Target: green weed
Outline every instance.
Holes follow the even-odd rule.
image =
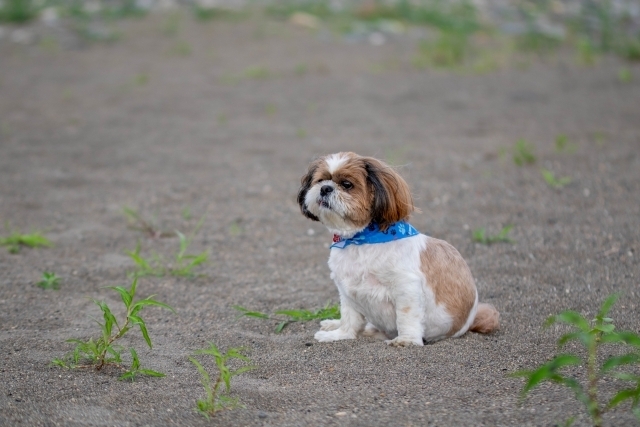
[[[195,3],[192,8],[194,16],[200,21],[223,20],[237,21],[248,16],[248,12],[219,7],[206,7]]]
[[[242,218],[236,218],[229,226],[228,230],[230,235],[233,236],[237,236],[241,235],[244,231],[244,229],[242,225]]]
[[[561,348],[570,341],[576,341],[585,346],[587,353],[586,359],[570,353],[559,354],[535,370],[526,370],[515,372],[511,376],[525,378],[526,382],[521,394],[523,400],[529,392],[543,382],[553,382],[571,389],[579,401],[583,403],[594,425],[598,427],[602,425],[602,415],[626,401],[630,401],[632,413],[640,420],[640,376],[619,370],[622,366],[640,366],[640,336],[633,332],[627,331],[616,332],[612,319],[607,316],[619,296],[614,294],[608,297],[603,303],[596,317],[590,322],[579,313],[569,310],[548,318],[543,326],[548,327],[558,322],[565,323],[571,326],[572,330],[558,338],[558,347]],[[631,387],[620,389],[606,404],[598,396],[598,383],[605,377],[613,377],[614,379],[631,382]],[[599,350],[607,344],[625,344],[627,351],[621,355],[611,355],[599,365]],[[561,370],[568,367],[574,367],[573,371],[582,368],[586,366],[587,384],[582,384],[575,379],[575,372],[566,376]]]
[[[597,146],[602,148],[605,144],[607,138],[606,137],[605,133],[601,131],[596,131],[598,132],[594,132],[593,137]]]
[[[633,80],[633,76],[630,69],[626,67],[623,67],[618,71],[617,78],[620,83],[629,83]]]
[[[0,246],[7,246],[9,253],[15,254],[18,253],[23,246],[34,248],[41,247],[50,247],[54,245],[38,231],[34,231],[28,234],[22,234],[18,231],[12,231],[10,235],[6,237],[0,238]],[[5,223],[5,228],[9,230],[9,225]]]
[[[515,143],[513,150],[513,160],[516,165],[521,166],[528,164],[532,164],[536,162],[536,157],[533,153],[533,145],[524,139],[520,139]]]
[[[564,152],[569,153],[574,153],[577,149],[577,145],[573,143],[570,143],[568,137],[564,134],[559,134],[555,140],[555,148],[556,152],[560,153]]]
[[[142,86],[147,85],[150,79],[150,75],[147,73],[140,73],[135,76],[134,82],[136,86]]]
[[[432,41],[423,41],[419,47],[419,54],[414,58],[413,63],[417,68],[426,68],[427,66],[447,68],[459,67],[462,66],[469,54],[470,46],[468,39],[468,35],[464,33],[442,31],[436,40]]]
[[[553,172],[549,170],[542,168],[540,171],[546,183],[551,187],[559,189],[567,185],[572,181],[571,177],[566,176],[560,178],[556,178]]]
[[[104,322],[94,319],[100,327],[102,333],[100,337],[96,339],[90,338],[87,342],[79,339],[71,339],[66,341],[76,344],[75,349],[64,356],[53,360],[52,364],[66,368],[78,368],[93,367],[97,370],[101,370],[105,365],[115,365],[125,370],[124,374],[120,376],[121,380],[131,379],[133,381],[137,375],[145,375],[159,377],[165,376],[162,373],[141,367],[136,351],[131,346],[130,351],[132,363],[128,370],[121,365],[124,347],[115,343],[134,327],[138,326],[147,345],[151,350],[152,344],[145,322],[140,315],[141,310],[147,306],[158,306],[169,310],[175,313],[174,309],[168,305],[153,299],[153,295],[134,302],[138,278],[134,278],[129,290],[121,286],[107,287],[119,293],[126,309],[125,321],[118,322],[108,305],[104,301],[92,300],[102,311]]]
[[[170,53],[177,56],[181,56],[185,57],[190,55],[192,53],[192,49],[189,43],[183,40],[182,40],[175,43]]]
[[[303,75],[307,74],[308,70],[308,66],[305,64],[301,63],[295,66],[295,74],[299,76],[303,76]]]
[[[214,343],[210,343],[210,347],[196,351],[194,355],[211,355],[218,369],[218,374],[213,384],[209,374],[200,362],[193,357],[188,358],[197,368],[201,376],[201,381],[206,393],[206,398],[197,400],[197,410],[208,419],[210,415],[215,415],[216,412],[226,409],[232,409],[238,407],[243,407],[236,398],[229,396],[231,388],[231,379],[235,376],[256,368],[255,366],[244,366],[232,371],[227,365],[227,362],[232,359],[238,359],[249,363],[249,358],[242,354],[243,348],[229,348],[225,354],[221,353]],[[224,390],[221,389],[224,384]]]
[[[204,215],[194,230],[188,237],[176,230],[175,233],[179,239],[179,248],[172,262],[167,261],[160,255],[154,252],[151,259],[144,258],[140,253],[140,243],[138,242],[134,251],[126,251],[126,254],[133,260],[136,265],[136,270],[131,273],[134,277],[154,276],[161,277],[168,274],[168,275],[184,277],[194,277],[195,273],[192,271],[194,268],[207,262],[209,254],[208,249],[198,254],[187,254],[187,250],[195,236],[201,227],[204,220]]]
[[[305,309],[301,310],[281,310],[275,311],[273,315],[250,310],[238,305],[232,307],[242,313],[238,318],[244,316],[269,320],[277,321],[278,323],[275,329],[275,333],[280,333],[288,324],[296,322],[306,322],[314,320],[340,319],[340,308],[338,304],[331,305],[329,302],[324,307],[314,311],[310,311]]]
[[[595,64],[597,59],[597,50],[593,44],[593,42],[587,37],[582,37],[576,42],[577,58],[579,63],[590,66]]]
[[[252,66],[245,69],[242,74],[244,78],[249,79],[257,79],[261,80],[273,77],[273,73],[267,68],[263,66]]]
[[[492,235],[488,235],[484,227],[473,230],[472,235],[472,240],[475,242],[487,245],[503,242],[504,243],[515,243],[515,241],[507,236],[513,227],[513,225],[506,225],[498,234]]]
[[[264,111],[268,116],[274,116],[277,112],[277,106],[274,104],[270,103],[266,105],[265,104]]]
[[[182,18],[182,14],[178,11],[170,13],[167,17],[161,29],[162,33],[168,36],[173,36],[177,35],[179,31]]]
[[[41,281],[36,284],[43,289],[50,289],[59,290],[60,286],[60,282],[61,278],[54,273],[50,272],[43,272]]]
[[[30,0],[4,0],[0,5],[0,22],[23,23],[31,20],[37,17],[38,11],[34,1]]]
[[[151,238],[161,238],[174,237],[177,235],[175,231],[160,230],[154,219],[147,220],[135,210],[125,206],[123,209],[123,213],[127,219],[129,228],[139,231]]]
[[[562,39],[549,35],[540,32],[533,29],[521,35],[516,37],[516,46],[519,50],[527,52],[532,52],[543,55],[543,54],[547,54],[558,48],[562,44]]]
[[[630,61],[640,61],[640,39],[636,38],[635,39],[631,38],[626,38],[621,44],[620,48],[618,49],[618,53],[624,58]]]
[[[191,210],[189,206],[187,206],[182,210],[181,214],[182,218],[186,221],[190,220],[192,217],[192,215]]]

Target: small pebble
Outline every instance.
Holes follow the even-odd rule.
[[[262,419],[267,418],[267,414],[265,412],[261,411],[259,411],[258,414],[258,418]]]
[[[315,233],[314,229],[311,229],[311,228],[307,230],[307,235],[311,236],[315,235]]]
[[[346,414],[346,412],[338,412],[334,415],[340,417],[347,415]]]

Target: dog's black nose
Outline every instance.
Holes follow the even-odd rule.
[[[323,185],[320,190],[320,192],[321,196],[325,196],[330,193],[333,192],[333,187],[329,185]]]

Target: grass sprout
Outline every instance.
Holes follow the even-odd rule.
[[[203,215],[194,230],[188,237],[176,230],[175,233],[179,239],[179,248],[171,263],[157,253],[153,253],[151,258],[146,258],[141,255],[140,251],[141,247],[138,241],[135,250],[125,252],[134,262],[137,269],[131,274],[136,277],[151,276],[161,277],[167,275],[186,277],[195,277],[193,269],[207,262],[209,255],[208,249],[198,254],[188,254],[187,251],[193,239],[201,227],[204,220]]]
[[[513,227],[513,225],[506,225],[498,234],[492,235],[488,235],[484,227],[475,229],[472,233],[472,240],[475,242],[487,245],[490,245],[496,243],[516,243],[513,239],[509,238],[508,235]]]
[[[514,372],[511,376],[524,378],[526,382],[521,393],[523,400],[530,391],[544,382],[554,382],[570,389],[578,400],[584,404],[594,426],[602,426],[602,415],[624,402],[629,401],[631,410],[640,422],[640,375],[619,369],[627,366],[636,368],[640,366],[640,335],[629,331],[615,331],[615,326],[608,313],[619,297],[615,293],[606,299],[594,319],[590,321],[577,312],[569,310],[548,318],[543,326],[548,327],[558,322],[568,324],[573,329],[558,339],[558,347],[561,348],[570,341],[575,341],[586,347],[586,360],[572,353],[563,353],[556,356],[536,369]],[[619,389],[615,395],[606,402],[598,394],[598,384],[605,376],[631,383],[630,387]],[[612,344],[625,345],[623,355],[610,355],[599,365],[599,353],[603,346]],[[561,371],[570,367],[572,371],[586,368],[587,384],[582,384],[575,379],[575,373],[566,375]]]
[[[570,143],[568,137],[564,134],[559,134],[555,140],[555,148],[556,152],[561,153],[565,152],[568,153],[574,153],[577,149],[577,144],[573,143]]]
[[[51,272],[43,272],[41,281],[36,284],[43,289],[50,289],[59,290],[60,286],[60,282],[61,278],[56,275],[55,273]]]
[[[620,68],[617,74],[618,81],[621,83],[629,83],[632,81],[633,77],[632,73],[630,69],[626,67],[622,67],[624,68]]]
[[[560,178],[556,178],[553,172],[549,170],[542,168],[540,171],[546,183],[550,186],[554,188],[559,189],[567,185],[572,181],[571,177],[566,176]]]
[[[9,236],[0,238],[0,246],[7,246],[9,253],[15,254],[18,253],[23,246],[32,248],[43,247],[50,247],[54,245],[38,231],[34,231],[28,234],[23,234],[18,231],[11,231]],[[5,226],[5,228],[9,229],[8,222]]]
[[[189,356],[189,359],[197,368],[201,376],[201,381],[206,393],[206,398],[197,400],[197,410],[208,419],[217,412],[226,409],[231,409],[244,406],[235,398],[228,395],[231,389],[231,379],[235,376],[256,368],[255,366],[244,366],[234,370],[230,369],[227,365],[227,362],[232,359],[238,359],[246,362],[250,361],[248,357],[242,354],[243,348],[230,348],[224,354],[216,347],[214,343],[210,343],[209,348],[199,350],[195,352],[195,355],[208,355],[212,356],[218,369],[218,375],[213,383],[211,377],[202,364],[194,357]]]
[[[514,163],[518,166],[522,166],[528,164],[532,164],[536,162],[536,157],[533,153],[533,145],[524,139],[520,139],[515,143],[513,150],[513,159]]]
[[[340,319],[340,308],[338,304],[331,305],[328,301],[325,307],[312,311],[304,309],[300,310],[281,310],[275,311],[273,315],[266,314],[261,312],[253,311],[238,305],[232,307],[241,312],[240,317],[244,316],[275,321],[279,322],[275,328],[275,333],[280,333],[288,325],[295,322],[306,322],[314,320]]]
[[[145,375],[159,377],[165,376],[162,373],[141,367],[137,354],[134,348],[129,349],[131,357],[131,365],[129,369],[122,367],[122,353],[125,348],[115,342],[120,339],[134,327],[138,326],[147,345],[151,350],[152,344],[145,322],[139,314],[146,306],[158,306],[169,310],[175,313],[174,309],[168,305],[153,299],[153,295],[134,302],[138,278],[134,278],[129,289],[119,286],[107,287],[119,293],[126,309],[125,319],[118,322],[109,307],[104,301],[92,300],[99,307],[103,315],[103,322],[94,319],[101,329],[101,336],[95,339],[91,337],[87,342],[79,339],[71,339],[66,341],[76,344],[75,349],[64,356],[53,360],[51,364],[67,368],[82,368],[93,367],[98,371],[109,364],[117,366],[126,371],[120,376],[121,380],[134,380],[137,375]]]

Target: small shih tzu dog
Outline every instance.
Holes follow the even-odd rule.
[[[493,306],[479,302],[473,277],[465,261],[456,249],[447,242],[421,234],[406,221],[414,208],[412,197],[408,185],[400,175],[382,161],[346,151],[320,158],[310,164],[308,173],[303,176],[297,200],[304,215],[323,224],[334,234],[328,263],[340,296],[341,319],[321,321],[321,330],[315,334],[316,341],[325,342],[356,338],[357,334],[382,338],[391,346],[421,345],[448,337],[459,337],[469,330],[481,333],[490,333],[499,327],[499,314]]]

